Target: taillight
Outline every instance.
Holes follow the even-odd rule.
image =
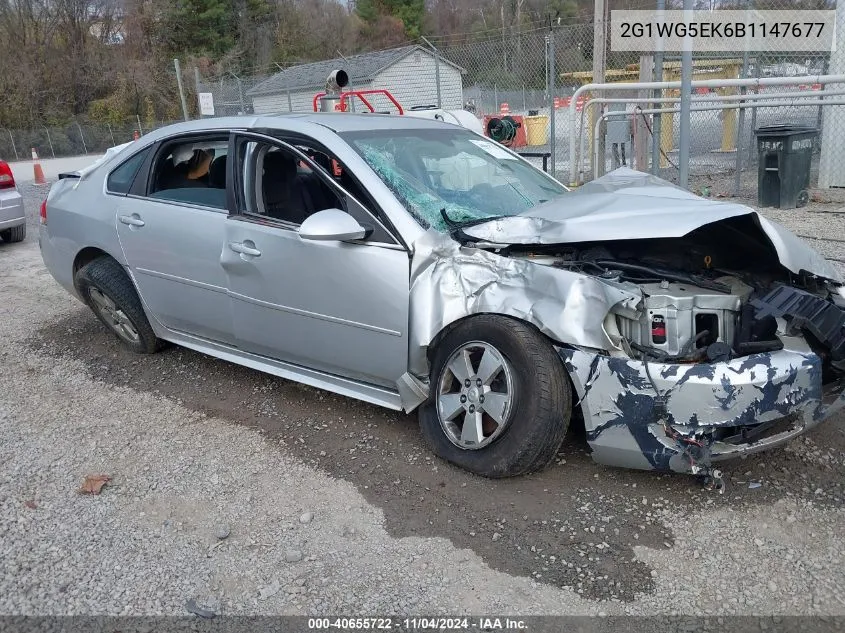
[[[47,224],[47,200],[45,199],[42,203],[40,209],[40,222],[43,226]]]
[[[15,188],[15,182],[14,177],[10,168],[8,164],[4,161],[0,161],[0,189]]]

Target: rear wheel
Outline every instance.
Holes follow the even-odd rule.
[[[430,398],[420,409],[419,417],[422,434],[438,456],[472,472],[494,478],[520,475],[541,469],[551,461],[562,443],[571,416],[571,388],[560,360],[547,340],[534,328],[520,321],[495,315],[481,315],[462,322],[446,335],[435,350],[432,365]]]
[[[142,305],[131,281],[121,265],[111,257],[99,257],[82,267],[75,275],[75,283],[83,299],[101,321],[120,339],[123,344],[136,353],[148,354],[159,351],[166,343],[156,337],[144,313]]]
[[[21,225],[0,231],[0,237],[5,242],[13,243],[14,242],[20,242],[24,240],[26,236],[26,224],[21,224]]]

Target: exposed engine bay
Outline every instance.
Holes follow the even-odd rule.
[[[411,304],[427,308],[413,311],[410,374],[422,378],[429,372],[425,351],[439,333],[464,317],[481,313],[507,314],[531,323],[552,342],[571,381],[595,462],[619,466],[692,473],[719,481],[717,461],[744,456],[784,444],[845,408],[845,279],[830,262],[785,228],[743,205],[701,198],[652,176],[621,168],[570,193],[519,214],[466,222],[444,213],[449,236],[432,229],[416,242],[411,275]]]
[[[509,256],[593,276],[616,287],[642,291],[643,301],[639,313],[618,310],[603,323],[611,341],[630,358],[675,363],[723,362],[740,357],[783,349],[778,334],[778,319],[784,319],[795,333],[802,332],[815,352],[824,360],[826,382],[833,379],[833,372],[845,372],[845,313],[830,300],[842,301],[825,280],[810,274],[795,275],[781,266],[771,244],[766,241],[749,216],[740,216],[701,227],[681,238],[642,239],[546,246],[509,247]]]

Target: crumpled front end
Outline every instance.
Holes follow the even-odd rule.
[[[845,382],[841,379],[823,384],[822,358],[809,348],[802,337],[781,336],[784,349],[734,359],[726,362],[690,364],[653,362],[611,356],[575,348],[558,348],[559,353],[573,381],[584,416],[587,438],[597,462],[616,466],[708,475],[712,462],[749,454],[777,446],[806,431],[845,406]]]

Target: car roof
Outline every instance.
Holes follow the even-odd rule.
[[[440,121],[420,117],[396,115],[341,113],[318,113],[294,113],[263,115],[247,115],[202,119],[177,123],[155,130],[142,138],[151,142],[160,138],[180,133],[249,128],[254,129],[262,128],[307,133],[317,126],[339,133],[358,131],[440,129],[454,129],[458,126]]]
[[[311,113],[305,116],[309,122],[318,124],[338,132],[361,131],[395,129],[438,129],[448,125],[452,129],[454,125],[432,119],[410,116],[376,114],[332,113]]]

